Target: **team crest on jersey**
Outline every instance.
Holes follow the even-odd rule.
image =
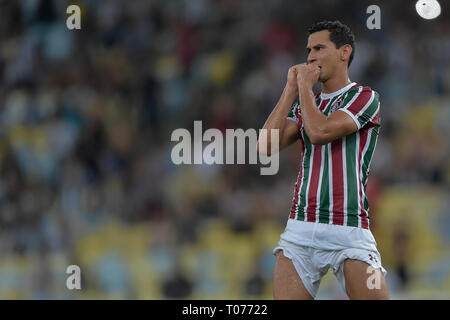
[[[339,109],[342,105],[343,99],[341,95],[333,104],[330,108],[330,112],[329,112],[330,114]]]

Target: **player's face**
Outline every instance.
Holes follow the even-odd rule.
[[[335,72],[338,66],[340,61],[339,56],[339,51],[336,47],[334,43],[330,39],[330,33],[327,29],[322,31],[316,32],[310,35],[308,39],[307,49],[309,53],[307,59],[308,63],[315,64],[322,68],[319,77],[319,81],[324,82],[331,78]]]

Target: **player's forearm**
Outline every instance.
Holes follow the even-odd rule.
[[[323,144],[323,137],[326,136],[327,127],[327,118],[317,107],[312,89],[303,87],[300,87],[299,94],[300,98],[301,112],[303,121],[303,125],[307,134],[309,138],[313,144]]]
[[[288,90],[290,89],[285,88],[282,93],[278,102],[266,121],[262,129],[276,129],[283,130],[285,124],[286,118],[292,105],[296,98],[296,93],[293,91]]]
[[[257,144],[258,151],[267,154],[271,147],[270,143],[271,139],[271,130],[274,129],[279,130],[279,139],[283,138],[283,135],[286,123],[286,119],[290,109],[298,94],[293,90],[285,87],[282,93],[278,102],[266,121],[262,129],[266,129],[267,134],[262,134],[258,139],[258,146]]]

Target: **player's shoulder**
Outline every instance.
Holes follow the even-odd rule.
[[[351,86],[345,94],[346,95],[352,95],[357,94],[362,95],[370,95],[374,94],[374,98],[375,96],[378,100],[379,95],[380,94],[369,86],[365,86],[361,84],[357,83],[356,83],[352,86]]]
[[[348,90],[347,92],[363,92],[361,91],[368,92],[368,91],[371,92],[372,90],[372,88],[368,86],[364,86],[364,85],[358,83],[354,83]]]

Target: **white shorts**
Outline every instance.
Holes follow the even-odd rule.
[[[386,270],[382,267],[380,253],[376,250],[371,250],[356,248],[350,248],[335,250],[325,250],[301,245],[282,239],[281,239],[276,247],[273,251],[274,255],[283,250],[284,255],[291,260],[304,285],[312,297],[315,298],[317,294],[321,280],[331,267],[335,276],[345,292],[345,279],[343,269],[345,259],[353,259],[363,261],[367,263],[374,269],[380,269],[386,275]]]

